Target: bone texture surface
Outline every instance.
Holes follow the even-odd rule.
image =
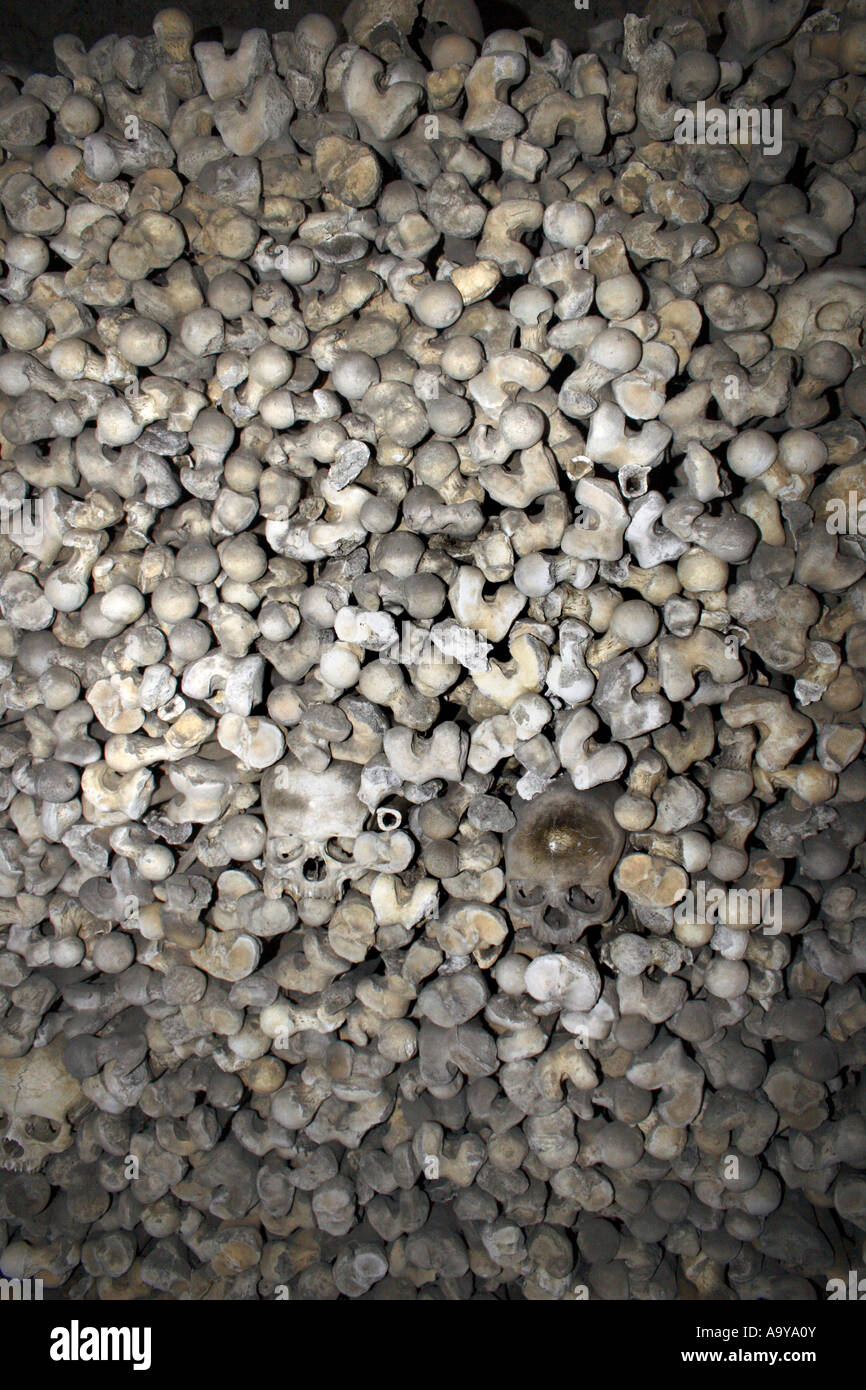
[[[229,28],[204,39],[181,9],[158,12],[148,37],[56,38],[53,73],[0,65],[0,1273],[81,1299],[816,1300],[862,1261],[866,1226],[866,803],[866,11],[858,0],[808,14],[805,0],[660,1],[592,28],[587,52],[530,28],[484,33],[472,0],[351,0],[342,28],[314,13],[281,33]]]

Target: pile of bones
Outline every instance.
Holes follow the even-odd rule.
[[[147,37],[56,38],[56,75],[0,69],[0,615],[0,1269],[73,1299],[818,1299],[861,1258],[866,1222],[866,994],[865,544],[859,530],[866,473],[866,6],[859,0],[806,15],[806,0],[669,3],[596,25],[582,54],[529,28],[484,34],[470,0],[352,0],[342,33],[322,14],[270,35],[260,29],[199,41],[182,10],[162,10]]]

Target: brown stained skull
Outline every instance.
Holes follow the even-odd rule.
[[[79,1082],[68,1073],[63,1064],[63,1040],[59,1038],[44,1048],[37,1048],[22,1058],[0,1060],[0,1170],[19,1172],[37,1172],[49,1157],[70,1147],[73,1142],[73,1133],[69,1120],[85,1101]]]
[[[568,777],[559,777],[543,794],[528,802],[515,799],[512,805],[518,820],[505,842],[506,902],[515,924],[529,926],[539,942],[564,945],[578,940],[589,927],[608,921],[617,898],[609,880],[624,847],[625,834],[615,821],[611,808],[619,789],[609,787],[585,792],[576,791]]]
[[[358,798],[361,768],[346,761],[334,762],[322,772],[311,772],[291,756],[264,772],[261,785],[261,802],[268,835],[264,858],[266,895],[278,896],[287,891],[297,904],[301,920],[308,925],[322,925],[329,919],[346,883],[366,871],[354,862],[354,843],[363,828],[370,811]]]

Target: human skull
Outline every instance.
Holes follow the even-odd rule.
[[[545,943],[562,944],[577,941],[589,927],[608,921],[617,900],[609,879],[623,849],[625,836],[613,816],[611,807],[619,788],[577,792],[569,777],[558,777],[544,793],[529,802],[516,798],[512,805],[518,820],[505,841],[506,902],[515,925],[530,926],[535,937]]]
[[[62,1061],[63,1039],[57,1039],[46,1047],[34,1049],[24,1057],[0,1060],[0,1169],[16,1172],[34,1172],[40,1169],[49,1156],[69,1148],[74,1138],[68,1118],[68,1113],[84,1101],[79,1082],[67,1073]]]
[[[362,830],[369,812],[358,796],[361,768],[346,761],[334,762],[322,772],[310,772],[292,755],[263,773],[261,788],[261,802],[268,835],[264,857],[266,894],[277,897],[286,890],[296,902],[301,920],[308,925],[321,925],[329,919],[347,881],[364,873],[364,866],[354,864],[354,842]]]

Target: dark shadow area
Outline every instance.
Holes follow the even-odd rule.
[[[88,47],[110,33],[144,36],[150,33],[152,17],[164,6],[157,2],[143,6],[130,0],[106,0],[97,6],[83,7],[78,0],[51,0],[43,5],[34,5],[31,0],[6,0],[0,10],[0,61],[18,64],[32,71],[55,72],[52,43],[56,34],[75,33]],[[575,52],[584,47],[589,29],[601,21],[619,17],[642,6],[622,0],[610,0],[601,10],[597,7],[576,10],[573,0],[526,0],[521,6],[487,0],[478,6],[486,33],[502,28],[536,27],[549,39],[559,37]],[[197,40],[219,38],[221,26],[238,33],[254,27],[276,32],[292,28],[303,15],[316,12],[327,14],[339,28],[346,8],[342,0],[291,0],[289,9],[276,9],[273,0],[247,0],[244,5],[228,10],[213,4],[213,0],[190,0],[182,5],[195,23]]]

